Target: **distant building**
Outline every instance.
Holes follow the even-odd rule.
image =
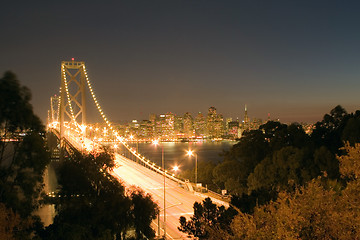
[[[239,134],[240,124],[238,118],[236,121],[232,121],[232,118],[231,121],[227,122],[227,134],[230,139],[235,139],[239,138]]]
[[[153,125],[151,121],[149,120],[142,120],[142,122],[140,124],[140,128],[138,134],[138,138],[141,139],[145,140],[148,139],[152,139],[154,136]]]
[[[153,126],[154,131],[153,137],[156,138],[160,138],[164,140],[170,140],[174,139],[175,135],[175,116],[174,114],[169,112],[169,113],[157,115],[153,114],[150,115],[150,121],[152,126]]]
[[[206,121],[204,115],[200,112],[199,112],[196,117],[194,122],[195,136],[198,138],[205,138],[206,134]]]
[[[132,135],[139,139],[148,140],[156,138],[168,141],[197,138],[198,139],[220,139],[224,138],[235,139],[242,137],[244,131],[248,131],[259,128],[263,120],[254,118],[250,120],[247,110],[247,105],[245,105],[244,119],[240,122],[238,117],[235,121],[233,118],[228,118],[224,121],[223,115],[218,113],[215,107],[210,107],[206,116],[199,111],[194,119],[191,114],[192,113],[187,112],[182,116],[178,116],[170,112],[158,115],[154,114],[149,114],[149,120],[143,120],[141,123],[135,120],[123,126],[125,128],[118,127],[118,129],[124,133],[124,136]]]
[[[245,111],[244,115],[243,128],[244,132],[246,130],[250,130],[250,122],[247,111],[247,105],[245,105]]]
[[[156,130],[156,114],[150,114],[149,116],[149,120],[151,123],[152,132],[152,136],[155,138],[157,137]]]
[[[165,115],[165,125],[163,126],[163,130],[162,134],[168,139],[174,139],[175,135],[174,128],[175,117],[173,113],[169,112],[166,114]]]
[[[188,112],[187,111],[184,115],[183,120],[184,136],[186,138],[190,138],[194,137],[194,130],[193,119],[190,113]]]
[[[218,115],[215,107],[210,107],[208,111],[207,120],[207,134],[209,138],[218,138],[222,137],[223,133],[224,126],[224,122],[223,118],[221,114]]]
[[[263,124],[262,119],[253,118],[252,122],[251,120],[250,129],[252,130],[259,129],[259,127]]]
[[[260,119],[255,118],[251,120],[248,115],[247,106],[248,105],[245,105],[244,118],[244,120],[240,123],[238,132],[238,136],[239,138],[243,136],[244,131],[256,130],[257,129],[263,124],[262,120]]]
[[[183,138],[184,136],[184,131],[183,118],[184,117],[175,115],[174,122],[174,130],[175,134],[177,137],[178,138]]]

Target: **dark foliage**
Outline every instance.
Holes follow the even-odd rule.
[[[349,114],[340,106],[336,106],[329,114],[325,114],[323,120],[316,123],[312,133],[307,135],[300,124],[295,123],[288,125],[279,122],[269,121],[258,129],[245,132],[243,137],[226,153],[222,162],[213,167],[212,178],[213,184],[209,184],[211,190],[218,191],[225,189],[235,197],[234,205],[245,212],[252,212],[253,206],[264,204],[272,199],[276,199],[277,192],[282,190],[293,191],[297,185],[303,185],[312,179],[324,175],[330,181],[339,180],[339,163],[336,157],[343,154],[344,141],[352,145],[360,141],[360,111]],[[199,177],[203,170],[199,168]]]
[[[117,239],[127,239],[126,235],[130,229],[134,229],[136,234],[136,239],[150,238],[154,236],[154,232],[150,226],[151,221],[156,217],[157,207],[149,195],[146,195],[138,189],[134,190],[128,197],[125,193],[125,190],[119,181],[110,174],[114,164],[112,155],[105,151],[99,154],[89,154],[84,156],[79,154],[71,155],[69,159],[66,159],[60,168],[59,173],[59,183],[61,186],[58,197],[52,200],[56,205],[57,214],[52,225],[46,228],[41,234],[42,239],[113,239],[115,235]]]
[[[252,214],[256,206],[262,205],[270,201],[271,200],[275,200],[277,196],[277,192],[271,192],[267,190],[263,189],[259,189],[252,191],[251,194],[245,194],[245,193],[240,196],[235,195],[231,197],[231,204],[234,206],[238,207],[241,212],[245,213]]]
[[[194,215],[188,220],[184,217],[180,217],[180,227],[178,227],[179,230],[186,233],[190,236],[198,237],[200,239],[209,239],[209,229],[220,229],[229,233],[231,232],[230,228],[230,224],[233,218],[236,214],[236,210],[231,207],[227,209],[223,206],[218,206],[212,202],[210,198],[206,198],[202,203],[195,202],[193,207],[194,209]]]
[[[12,227],[9,231],[15,239],[30,239],[35,230],[42,227],[39,217],[33,215],[35,210],[37,210],[43,186],[43,175],[46,167],[49,162],[49,157],[45,147],[43,136],[44,127],[41,123],[40,119],[34,114],[30,103],[31,97],[30,89],[20,85],[14,73],[6,72],[0,80],[0,200],[6,207],[8,212],[15,216]]]

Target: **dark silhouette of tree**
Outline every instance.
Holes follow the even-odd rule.
[[[346,122],[346,124],[342,133],[342,141],[345,142],[349,142],[350,145],[354,147],[355,143],[359,143],[360,141],[360,112],[359,110],[354,113],[356,114],[351,114],[351,115],[350,119]]]
[[[198,172],[197,179],[200,184],[201,182],[204,187],[206,186],[210,189],[215,189],[216,191],[217,187],[214,182],[213,171],[216,165],[216,164],[210,161],[199,159],[198,162]],[[196,181],[195,180],[195,168],[191,168],[193,169],[189,169],[180,172],[179,176],[184,179],[188,179],[192,182]]]
[[[113,177],[110,173],[114,166],[113,156],[106,150],[105,151],[98,154],[93,154],[83,155],[75,153],[65,160],[59,170],[59,183],[61,187],[57,197],[51,200],[56,204],[57,215],[55,216],[54,223],[45,229],[41,234],[43,239],[112,239],[128,239],[127,234],[132,228],[136,234],[136,239],[154,238],[154,232],[150,226],[151,221],[156,218],[157,207],[149,195],[145,195],[142,191],[136,189],[129,194],[125,194],[125,189],[117,179]]]
[[[142,239],[146,236],[147,238],[154,237],[154,232],[150,225],[152,221],[155,217],[157,213],[157,205],[153,201],[151,195],[145,194],[141,189],[134,189],[131,194],[130,197],[132,201],[131,214],[136,234],[136,239]]]
[[[44,128],[39,118],[33,112],[30,102],[31,98],[31,94],[29,89],[21,85],[14,74],[10,72],[6,72],[0,80],[0,201],[4,203],[7,209],[15,214],[15,216],[19,216],[20,220],[15,222],[13,234],[15,239],[29,239],[35,228],[42,227],[39,218],[33,214],[39,205],[39,201],[43,186],[43,174],[46,167],[49,162],[49,157],[44,144],[43,133]]]
[[[252,130],[244,134],[244,137],[239,140],[239,143],[235,144],[230,151],[226,152],[224,157],[224,161],[220,163],[214,168],[213,173],[215,183],[222,188],[226,188],[229,192],[229,194],[233,194],[240,195],[243,193],[247,192],[247,180],[248,176],[253,170],[259,162],[263,160],[269,151],[269,144],[265,136],[261,130]]]
[[[360,239],[360,185],[359,181],[360,171],[360,145],[355,143],[355,147],[351,147],[347,144],[344,149],[347,154],[337,158],[340,162],[340,170],[343,179],[346,179],[346,185],[342,188],[338,189],[332,185],[325,184],[323,177],[318,177],[310,181],[303,186],[299,186],[292,192],[280,192],[277,200],[262,206],[256,206],[253,214],[247,214],[239,213],[234,219],[231,225],[233,235],[224,235],[222,239]]]
[[[260,163],[255,168],[253,173],[249,175],[248,181],[249,191],[263,189],[267,189],[272,192],[280,190],[291,190],[294,185],[300,185],[311,179],[308,172],[304,165],[304,159],[306,156],[303,151],[297,148],[293,147],[285,147],[280,150],[274,153],[272,157],[267,157]]]
[[[240,196],[234,195],[231,198],[231,203],[232,205],[237,207],[242,213],[253,213],[254,209],[256,206],[260,206],[264,204],[269,202],[271,200],[275,200],[277,196],[277,192],[272,192],[267,189],[261,188],[263,189],[260,189],[252,190],[250,194],[244,193]]]
[[[21,220],[20,216],[16,214],[10,209],[6,208],[5,204],[1,203],[0,204],[0,239],[4,239],[11,240],[15,239],[14,236],[14,232],[15,228],[20,226]]]
[[[223,206],[218,206],[212,202],[210,198],[205,198],[202,203],[195,202],[193,207],[194,209],[194,215],[188,220],[182,216],[180,218],[180,227],[178,227],[179,230],[186,233],[190,236],[198,237],[200,239],[209,239],[210,235],[209,232],[218,229],[224,231],[230,231],[230,225],[231,221],[236,214],[236,210],[231,207],[227,209]]]
[[[339,105],[330,111],[330,114],[325,114],[322,121],[315,124],[315,128],[311,136],[312,139],[317,147],[326,146],[332,153],[337,154],[342,154],[340,148],[343,147],[343,142],[341,138],[344,129],[346,125],[347,121],[350,117],[347,113],[345,109]]]

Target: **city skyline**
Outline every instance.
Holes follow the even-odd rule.
[[[59,92],[61,61],[75,60],[85,62],[96,93],[104,111],[111,121],[128,121],[132,119],[145,119],[152,113],[174,112],[179,114],[205,112],[209,106],[214,106],[222,112],[225,117],[242,118],[245,103],[248,107],[250,118],[266,119],[269,112],[272,119],[278,119],[283,123],[300,122],[314,123],[321,120],[323,116],[337,105],[342,105],[349,113],[359,109],[360,72],[358,67],[360,50],[358,44],[360,37],[356,30],[360,20],[358,13],[360,5],[357,1],[258,1],[165,1],[109,2],[101,4],[64,1],[62,5],[51,3],[21,1],[16,3],[8,2],[2,4],[3,13],[0,17],[0,26],[2,30],[0,68],[1,74],[8,70],[13,71],[23,85],[28,86],[32,90],[34,111],[45,123],[50,103],[50,97]],[[89,119],[96,121],[101,118],[89,107]]]
[[[112,127],[122,136],[130,141],[152,141],[157,138],[160,141],[188,141],[211,140],[221,140],[228,139],[233,140],[241,138],[244,132],[246,131],[259,129],[262,124],[272,120],[268,118],[264,123],[261,119],[252,119],[247,116],[247,109],[245,106],[244,116],[243,120],[230,118],[225,118],[214,106],[210,106],[206,114],[199,112],[194,116],[188,112],[182,115],[178,115],[174,113],[169,112],[161,114],[150,114],[148,119],[139,120],[135,119],[129,122],[113,122]],[[99,138],[102,138],[102,133],[108,133],[108,129],[109,125],[97,123],[91,124],[86,129],[86,135]],[[112,133],[106,136],[112,138]],[[302,125],[303,128],[308,126]]]
[[[146,115],[143,115],[143,117],[137,118],[127,119],[121,120],[115,121],[117,120],[113,120],[113,122],[120,123],[125,123],[130,122],[134,120],[138,120],[139,121],[144,120],[148,120],[151,116],[152,115],[158,115],[173,114],[176,116],[183,116],[188,113],[189,113],[194,119],[196,115],[200,113],[201,114],[207,115],[208,111],[209,108],[213,107],[217,109],[216,106],[208,106],[208,108],[203,111],[196,111],[194,112],[186,111],[182,113],[183,112],[180,113],[172,111],[160,112],[153,112]],[[239,121],[242,119],[244,119],[245,112],[243,106],[243,112],[236,116],[231,115],[227,116],[223,116],[225,120],[226,117],[227,118],[238,119]],[[256,119],[267,120],[269,117],[269,112],[265,118],[248,117],[251,119]],[[280,119],[273,118],[270,119],[273,120],[277,121]],[[97,113],[91,113],[95,115]],[[223,115],[221,112],[219,113],[222,115]],[[97,122],[92,122],[95,123]]]

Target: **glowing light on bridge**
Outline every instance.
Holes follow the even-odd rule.
[[[100,105],[88,76],[84,62],[72,62],[72,64],[78,64],[83,75],[90,92],[95,105],[106,125],[103,131],[99,131],[99,127],[83,125],[78,123],[76,119],[79,113],[75,114],[72,104],[74,96],[69,93],[69,83],[73,80],[67,81],[67,74],[70,74],[67,69],[66,61],[62,66],[61,70],[63,78],[63,85],[64,89],[60,88],[60,94],[62,90],[67,100],[66,106],[61,106],[64,102],[59,101],[58,106],[58,112],[61,107],[70,109],[70,113],[66,112],[67,116],[72,120],[69,122],[63,122],[66,129],[66,136],[79,145],[82,149],[87,151],[94,150],[97,145],[107,141],[121,143],[125,148],[145,165],[168,177],[173,177],[163,168],[159,167],[154,163],[143,156],[135,149],[131,147],[126,143],[126,139],[120,135],[118,131],[114,130],[111,124]],[[50,128],[59,129],[59,121],[55,121],[49,124]],[[86,130],[90,131],[89,137],[92,137],[92,140],[86,138]],[[153,141],[154,146],[159,144],[159,140],[157,139]],[[134,141],[134,135],[129,136],[130,141]],[[119,148],[118,144],[113,144],[114,149]],[[94,128],[96,136],[92,135],[91,132]],[[104,135],[99,137],[100,132]],[[109,140],[112,136],[113,140]]]
[[[153,144],[156,146],[160,143],[159,142],[156,138],[156,140],[153,140],[152,143]]]

